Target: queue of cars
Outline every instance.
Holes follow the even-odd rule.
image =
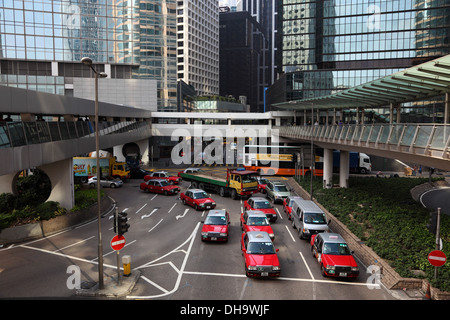
[[[260,191],[265,190],[266,198],[259,196],[250,197],[243,203],[243,211],[240,215],[240,225],[242,232],[240,240],[240,248],[244,258],[245,274],[250,277],[276,277],[281,275],[281,265],[277,254],[279,250],[274,248],[275,234],[270,223],[277,221],[277,214],[269,200],[282,203],[283,209],[291,223],[293,228],[298,230],[299,239],[307,239],[310,244],[312,254],[317,261],[323,276],[354,278],[359,276],[359,269],[352,252],[343,238],[338,234],[330,232],[329,225],[324,212],[313,202],[292,194],[287,186],[280,182],[267,181],[264,189],[260,187]],[[180,193],[179,198],[184,205],[188,205],[198,210],[210,210],[202,224],[201,241],[227,242],[230,234],[230,213],[225,209],[216,209],[216,203],[207,192],[201,189],[188,189],[182,193],[180,187],[174,185],[175,179],[157,179],[156,175],[151,177],[145,176],[144,181],[140,185],[140,190],[168,195]]]

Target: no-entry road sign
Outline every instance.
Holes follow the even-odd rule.
[[[118,235],[117,235],[113,237],[111,241],[111,248],[116,251],[118,251],[122,249],[125,245],[126,241],[124,236]]]
[[[435,250],[431,252],[430,252],[428,256],[428,260],[433,266],[438,267],[443,266],[446,262],[447,258],[444,252],[443,252],[439,250]]]

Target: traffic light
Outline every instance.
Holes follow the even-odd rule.
[[[130,226],[127,222],[128,220],[127,215],[128,214],[124,212],[120,212],[118,215],[118,227],[117,227],[115,222],[114,230],[118,235],[122,235],[126,233],[128,230]]]
[[[430,215],[429,222],[426,226],[429,231],[433,234],[436,234],[437,230],[437,212],[433,211],[434,212],[430,212]]]

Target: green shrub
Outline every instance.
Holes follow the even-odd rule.
[[[448,263],[439,269],[439,276],[437,281],[434,280],[434,269],[427,260],[427,256],[435,247],[435,235],[431,234],[426,227],[430,211],[412,199],[410,190],[415,186],[429,181],[425,178],[393,178],[387,179],[371,177],[350,177],[349,188],[322,189],[322,177],[313,178],[313,195],[325,208],[348,227],[352,232],[374,250],[380,257],[384,259],[403,277],[417,277],[410,271],[415,270],[421,270],[425,272],[427,277],[434,286],[444,291],[450,291],[450,268]],[[450,215],[441,214],[441,235],[444,245],[444,251],[449,257],[450,231]],[[310,189],[309,179],[302,179],[299,183],[306,190]]]

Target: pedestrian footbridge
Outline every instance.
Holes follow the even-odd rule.
[[[450,126],[437,124],[372,124],[370,125],[324,125],[302,126],[285,126],[277,127],[280,136],[297,141],[311,142],[323,148],[360,152],[403,161],[410,163],[416,163],[444,170],[450,171]]]

